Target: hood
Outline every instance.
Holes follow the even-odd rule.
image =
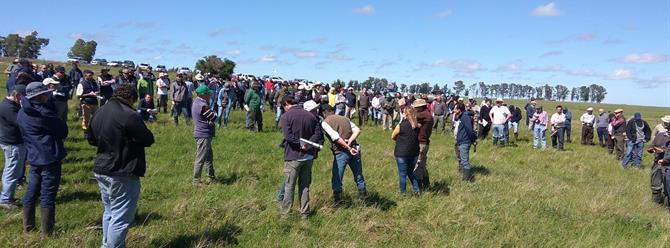
[[[36,101],[32,101],[26,98],[22,98],[21,101],[21,107],[24,112],[28,115],[34,116],[35,115],[43,115],[46,113],[52,112],[55,107],[52,98],[51,99],[50,97],[48,102],[43,104]]]

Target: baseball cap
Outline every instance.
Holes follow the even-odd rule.
[[[60,84],[60,82],[55,80],[52,78],[47,78],[42,81],[42,84],[46,86],[50,84]]]
[[[637,113],[634,113],[634,119],[637,120],[641,120],[641,118],[642,118],[640,113],[639,112],[635,112]]]
[[[202,84],[204,85],[200,85],[196,90],[196,93],[200,95],[207,94],[208,94],[212,93],[211,89],[206,85]]]

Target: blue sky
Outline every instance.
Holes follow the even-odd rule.
[[[4,25],[0,26],[0,33],[25,33],[34,30],[51,39],[50,45],[44,49],[42,58],[64,60],[75,39],[95,40],[99,43],[96,57],[117,60],[131,59],[137,63],[164,64],[169,67],[184,66],[192,67],[198,58],[211,54],[229,58],[237,62],[236,72],[326,81],[355,79],[363,80],[369,76],[384,77],[392,81],[408,84],[426,82],[452,85],[455,80],[463,80],[467,85],[482,81],[487,83],[562,84],[570,87],[594,83],[604,85],[609,91],[605,102],[660,106],[670,106],[670,0],[630,1],[339,1],[114,1],[76,1],[62,0],[55,4],[51,1],[33,1],[31,7],[24,4],[5,5]]]

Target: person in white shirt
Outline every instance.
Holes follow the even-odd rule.
[[[156,84],[158,99],[158,103],[157,105],[159,112],[162,107],[163,109],[163,113],[167,113],[167,110],[168,90],[170,86],[170,81],[167,73],[162,72],[159,74],[159,78],[160,79],[156,80],[155,86]]]
[[[491,127],[493,131],[493,146],[497,145],[499,141],[502,147],[505,145],[505,127],[508,121],[512,117],[509,109],[505,106],[503,106],[503,102],[504,102],[502,98],[496,98],[496,106],[492,107],[489,113],[489,117],[490,117],[492,126]]]
[[[566,118],[563,112],[563,108],[560,104],[556,108],[556,113],[553,114],[550,119],[550,122],[552,126],[552,131],[551,135],[552,147],[560,151],[564,150],[565,122]]]
[[[381,106],[381,102],[380,100],[381,96],[379,92],[378,92],[374,94],[374,96],[371,101],[371,105],[373,121],[375,122],[375,125],[379,125],[380,121],[381,121],[382,111]]]
[[[593,113],[593,109],[594,108],[591,107],[587,108],[587,112],[583,114],[580,118],[580,119],[582,125],[581,140],[582,145],[594,145],[593,141],[595,116]]]

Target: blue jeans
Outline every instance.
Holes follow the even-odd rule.
[[[492,125],[493,135],[493,144],[495,145],[499,141],[504,144],[505,138],[505,124],[494,124]]]
[[[627,150],[622,163],[623,168],[626,168],[629,162],[632,160],[633,166],[639,168],[641,163],[643,149],[644,143],[641,141],[628,141],[627,144]]]
[[[534,131],[533,148],[537,148],[538,146],[539,141],[541,141],[541,146],[543,149],[546,148],[546,126],[541,124],[535,124],[534,127]]]
[[[411,183],[413,192],[416,193],[420,193],[418,182],[414,174],[413,169],[416,163],[417,155],[413,157],[395,157],[397,162],[399,179],[399,184],[400,194],[403,195],[406,193],[406,179],[409,178]]]
[[[378,109],[372,108],[372,115],[374,120],[381,120],[382,116],[382,112],[381,109]]]
[[[2,192],[0,195],[0,203],[12,203],[15,199],[15,191],[20,179],[24,175],[25,169],[26,149],[24,144],[12,145],[4,145],[0,144],[0,146],[4,152],[5,163],[2,175]]]
[[[459,166],[463,169],[465,170],[469,170],[470,168],[469,157],[469,153],[471,145],[470,143],[465,143],[461,144],[458,144],[458,149],[460,157],[460,162]]]
[[[285,192],[285,182],[282,182],[276,196],[276,200],[279,202],[282,202],[284,198]]]
[[[279,122],[280,119],[282,114],[283,114],[283,110],[282,106],[277,106],[276,109],[276,116],[275,121],[278,122]]]
[[[29,175],[30,179],[27,188],[23,201],[23,206],[34,206],[39,197],[39,199],[41,208],[45,208],[54,209],[56,197],[60,185],[61,173],[61,169],[62,165],[60,161],[56,163],[44,166],[31,166]]]
[[[189,104],[188,101],[181,101],[179,102],[175,102],[175,104],[173,107],[173,116],[175,121],[177,121],[180,114],[181,116],[182,112],[184,116],[187,121],[190,120],[190,109],[188,108]]]
[[[125,247],[125,240],[128,230],[134,219],[139,198],[141,185],[139,177],[135,177],[109,176],[96,174],[95,177],[99,186],[104,209],[102,221],[103,233],[102,247]]]
[[[359,191],[364,191],[366,188],[365,180],[363,175],[361,159],[361,155],[360,152],[357,156],[353,156],[347,152],[341,152],[335,156],[334,154],[332,173],[332,188],[334,192],[342,192],[342,181],[344,174],[345,169],[347,164],[348,164],[352,171],[353,175]]]

